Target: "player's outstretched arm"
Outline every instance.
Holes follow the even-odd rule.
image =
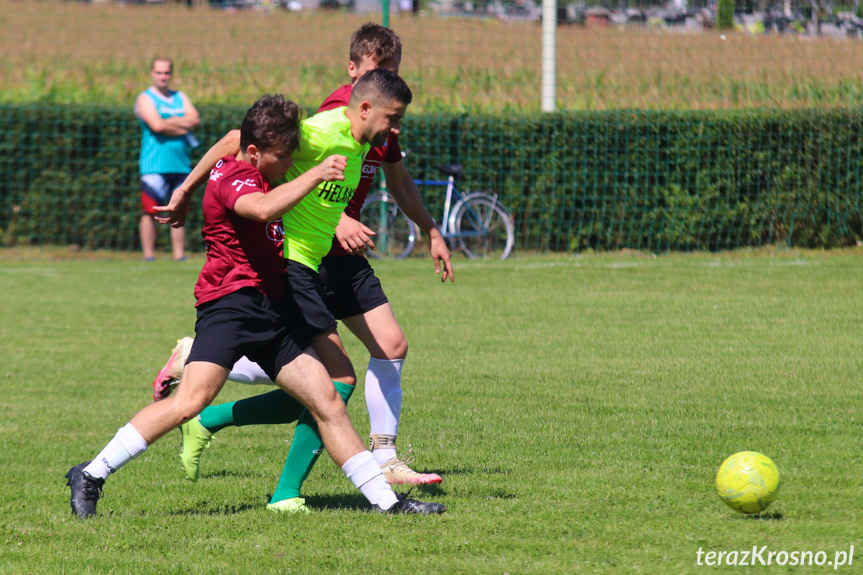
[[[434,263],[435,274],[441,274],[441,281],[444,282],[448,279],[454,282],[454,277],[449,250],[435,222],[425,207],[418,190],[403,161],[395,163],[384,163],[383,168],[387,183],[387,188],[405,215],[417,224],[430,238],[430,254]]]
[[[335,236],[341,247],[346,251],[354,255],[362,255],[369,249],[374,249],[375,245],[371,238],[376,233],[360,222],[342,212],[339,224],[335,231]]]
[[[310,192],[326,181],[339,181],[344,180],[344,172],[346,168],[346,157],[339,155],[334,155],[327,158],[319,165],[307,171],[296,178],[273,189],[268,193],[253,193],[242,196],[235,203],[234,210],[239,216],[257,221],[268,222],[285,214],[295,206]]]
[[[173,193],[167,206],[155,206],[154,210],[160,212],[167,212],[167,215],[155,215],[155,220],[163,224],[170,224],[176,228],[183,227],[189,208],[191,197],[195,190],[203,184],[208,179],[210,172],[221,158],[228,156],[236,155],[240,149],[240,130],[232,130],[209,150],[205,154],[185,180]]]

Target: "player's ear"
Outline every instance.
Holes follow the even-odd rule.
[[[249,158],[252,165],[256,166],[259,156],[260,152],[258,148],[254,144],[250,144],[246,149],[246,153]]]
[[[367,101],[362,101],[359,107],[361,118],[366,119],[369,117],[372,106],[371,102]]]
[[[349,61],[348,66],[348,72],[351,79],[351,84],[355,84],[358,79],[358,67],[353,61]]]

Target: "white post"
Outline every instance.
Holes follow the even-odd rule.
[[[542,11],[543,24],[542,41],[542,69],[541,92],[541,112],[556,112],[556,58],[557,0],[543,0]]]

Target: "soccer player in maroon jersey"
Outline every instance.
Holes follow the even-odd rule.
[[[428,234],[436,273],[443,271],[442,280],[454,280],[448,249],[404,164],[396,135],[392,134],[385,144],[371,149],[364,162],[362,179],[337,228],[331,251],[323,259],[319,271],[331,313],[345,324],[366,346],[371,356],[365,382],[366,401],[370,417],[370,447],[390,483],[409,484],[438,483],[443,479],[436,473],[419,473],[410,468],[406,458],[397,456],[395,445],[401,411],[401,371],[409,346],[377,277],[362,252],[374,246],[371,231],[359,222],[360,212],[378,169],[383,168],[389,190],[404,212]],[[213,434],[227,426],[275,422],[270,414],[279,401],[286,401],[278,391],[218,406],[220,414],[207,418],[217,407],[209,408],[201,418],[184,425],[183,459],[189,479],[196,479],[199,473],[200,457]],[[369,22],[356,31],[352,37],[348,67],[351,83],[336,90],[319,108],[323,111],[347,104],[357,80],[371,70],[381,68],[397,72],[401,57],[401,40],[390,29]],[[281,510],[305,511],[299,490],[314,461],[298,445],[299,428],[272,501],[282,501]],[[319,352],[332,378],[341,384],[353,386],[357,380],[352,365],[340,342],[321,341],[330,351]],[[183,363],[183,349],[189,338],[182,339],[154,383],[157,395],[168,392]],[[265,373],[244,357],[232,370],[229,379],[245,383],[269,383]],[[236,422],[231,416],[239,410],[248,415]],[[209,421],[210,427],[200,425]],[[282,423],[293,422],[286,418]]]
[[[202,233],[207,249],[207,260],[194,289],[197,302],[196,339],[181,377],[183,382],[174,396],[145,407],[130,420],[93,460],[75,466],[66,473],[73,512],[84,519],[93,515],[106,477],[145,451],[149,445],[174,428],[196,416],[215,398],[226,380],[231,366],[244,355],[256,361],[277,385],[305,406],[314,418],[327,452],[378,512],[441,513],[446,509],[441,505],[400,498],[389,487],[373,455],[364,448],[327,373],[282,300],[286,264],[282,254],[281,217],[321,183],[344,180],[345,157],[335,155],[291,181],[270,191],[270,181],[279,181],[293,164],[291,155],[299,146],[299,107],[279,96],[265,96],[249,109],[242,123],[240,149],[236,157],[224,157],[211,172],[203,203],[204,223]]]

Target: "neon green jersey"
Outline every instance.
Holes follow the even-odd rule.
[[[297,205],[283,217],[284,233],[284,252],[285,258],[305,265],[317,271],[323,256],[329,252],[336,227],[360,180],[363,161],[369,149],[369,144],[359,144],[352,135],[350,122],[345,113],[347,107],[341,107],[316,114],[302,123],[300,137],[300,148],[292,155],[293,167],[288,170],[285,181],[292,180],[320,163],[329,156],[336,154],[346,156],[347,162],[344,181],[325,182],[311,192]]]

